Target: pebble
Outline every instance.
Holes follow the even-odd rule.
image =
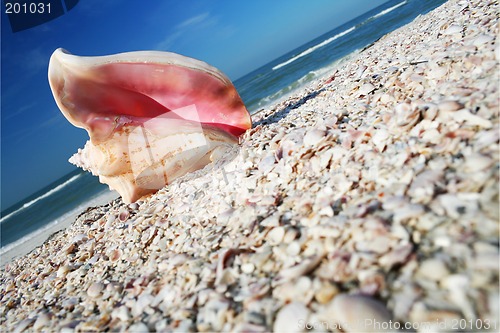
[[[418,273],[425,278],[429,279],[433,281],[439,281],[450,274],[449,270],[446,266],[441,260],[434,258],[428,259],[422,262],[420,265]]]
[[[489,35],[483,34],[481,34],[474,39],[472,44],[475,46],[480,46],[484,44],[492,42],[494,39],[494,37]]]
[[[45,313],[41,313],[34,322],[33,327],[36,330],[40,330],[44,327],[50,323],[50,318],[49,314]]]
[[[252,274],[255,269],[255,267],[253,263],[245,263],[247,264],[243,264],[241,267],[242,272],[246,274]]]
[[[271,244],[274,245],[278,244],[282,242],[285,235],[285,229],[282,227],[278,227],[274,228],[270,231],[269,232],[267,236]]]
[[[334,296],[338,294],[339,294],[340,291],[338,287],[329,283],[324,283],[315,294],[314,296],[316,300],[319,304],[325,304],[331,301]]]
[[[34,319],[26,319],[19,321],[19,322],[13,331],[14,333],[18,333],[25,332],[27,328],[31,326],[33,323]]]
[[[271,171],[275,163],[275,157],[273,156],[268,156],[263,159],[260,162],[258,167],[261,172],[266,174]]]
[[[358,92],[358,96],[365,96],[369,94],[375,90],[376,90],[376,88],[373,84],[369,83],[365,83],[360,87]]]
[[[305,134],[304,139],[304,145],[309,146],[313,146],[318,144],[324,137],[326,133],[322,130],[318,129],[314,129],[314,130],[309,131]]]
[[[464,165],[463,164],[463,169],[467,172],[471,173],[478,172],[485,169],[489,167],[493,164],[493,160],[487,156],[483,155],[479,153],[474,153],[466,157]]]
[[[99,296],[103,290],[104,288],[104,284],[99,282],[94,282],[96,283],[91,284],[87,291],[87,295],[90,297],[95,298]]]
[[[119,306],[121,307],[114,308],[111,315],[113,318],[117,318],[121,320],[122,321],[127,321],[131,319],[130,314],[128,308],[125,306]]]
[[[135,333],[149,333],[150,331],[146,324],[139,322],[140,323],[135,323],[129,327],[127,331]]]
[[[358,295],[339,294],[327,305],[322,314],[322,318],[326,318],[333,328],[335,324],[339,324],[347,332],[356,332],[360,331],[367,332],[392,332],[398,330],[390,327],[389,322],[393,319],[387,308],[380,302],[370,297]]]
[[[307,323],[310,311],[308,309],[303,303],[299,302],[293,302],[286,305],[278,311],[274,325],[274,332],[287,332],[291,333],[296,332],[304,332],[305,323]]]
[[[440,112],[451,112],[459,110],[464,108],[464,105],[456,101],[452,100],[448,100],[440,102],[439,102],[437,106]]]
[[[459,25],[453,24],[454,25],[450,25],[444,32],[443,30],[443,34],[448,35],[453,35],[458,33],[462,33],[463,29],[463,27]]]

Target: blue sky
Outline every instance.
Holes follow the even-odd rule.
[[[200,59],[220,69],[234,80],[297,47],[382,4],[387,0],[300,0],[274,1],[256,0],[234,1],[197,0],[189,1],[165,0],[137,1],[129,0],[82,0],[72,10],[54,20],[33,28],[12,34],[7,17],[2,13],[1,26],[1,206],[3,210],[75,169],[67,160],[88,138],[86,132],[69,124],[59,111],[53,99],[47,80],[47,68],[51,53],[57,48],[62,47],[77,55],[103,55],[136,50],[165,50]]]

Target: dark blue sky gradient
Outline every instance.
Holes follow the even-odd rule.
[[[55,104],[47,80],[47,68],[51,53],[57,48],[62,47],[77,55],[103,55],[136,50],[165,50],[200,59],[220,69],[234,80],[363,13],[382,4],[386,0],[303,0],[273,1],[256,0],[240,1],[220,1],[202,0],[184,1],[82,0],[73,9],[57,19],[28,30],[12,33],[7,17],[2,12],[1,23],[1,206],[2,210],[25,198],[75,169],[67,160],[89,138],[84,130],[75,128],[66,121]]]

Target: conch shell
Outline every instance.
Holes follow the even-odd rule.
[[[223,151],[238,143],[238,137],[252,126],[250,116],[231,81],[217,69],[201,61],[168,52],[146,51],[123,53],[109,56],[83,57],[72,55],[58,48],[51,57],[48,72],[49,82],[57,105],[70,123],[87,131],[91,139],[69,161],[99,177],[100,182],[107,184],[121,195],[124,202],[128,203],[136,201],[145,195],[155,192],[176,178],[205,166]]]

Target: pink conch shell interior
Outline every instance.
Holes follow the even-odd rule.
[[[78,57],[58,48],[52,55],[49,65],[49,82],[56,102],[65,117],[74,125],[87,131],[91,139],[69,161],[99,177],[100,181],[119,192],[125,202],[134,202],[147,194],[155,192],[177,177],[201,168],[212,161],[214,155],[220,155],[221,149],[229,148],[238,142],[238,136],[251,127],[250,116],[231,81],[217,69],[203,62],[172,53],[152,51],[131,52],[99,57]]]

